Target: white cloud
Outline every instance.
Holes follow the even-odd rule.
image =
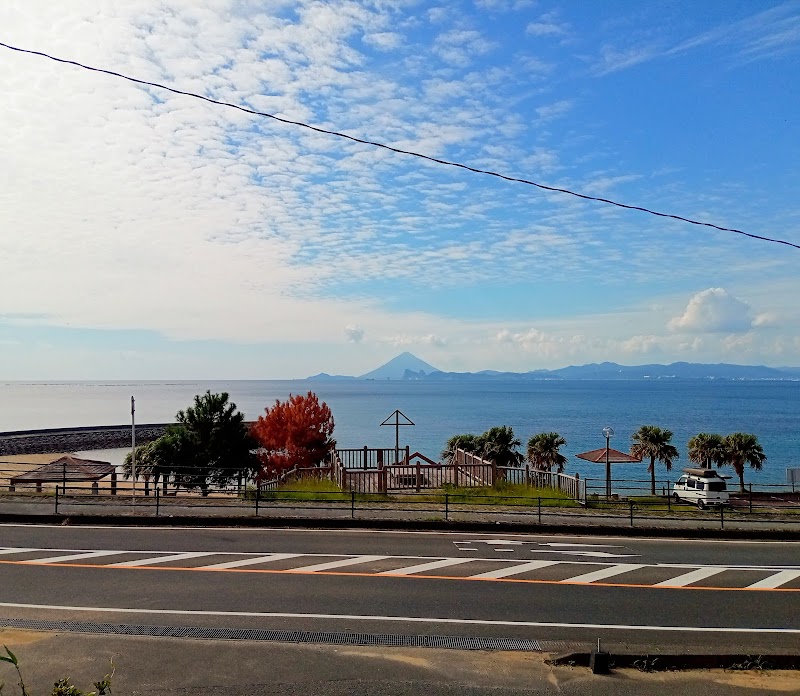
[[[678,332],[701,333],[734,333],[747,332],[754,325],[750,305],[734,297],[722,288],[710,288],[694,295],[689,301],[683,313],[671,319],[669,323],[669,328]]]
[[[394,32],[376,32],[378,33],[367,34],[363,37],[365,42],[377,49],[383,51],[391,51],[400,47],[403,43],[403,38],[401,34]]]
[[[349,325],[345,327],[345,334],[349,342],[359,343],[363,340],[365,333],[364,329],[362,327],[355,325]]]
[[[562,116],[569,112],[574,107],[574,101],[570,99],[566,99],[536,108],[536,113],[540,121],[551,120]]]

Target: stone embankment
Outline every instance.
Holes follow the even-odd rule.
[[[131,425],[123,426],[98,426],[7,432],[0,433],[0,456],[27,454],[40,454],[131,447]],[[164,434],[168,424],[145,424],[136,426],[136,444],[142,444],[153,440]]]

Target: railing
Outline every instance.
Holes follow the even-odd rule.
[[[778,507],[754,499],[749,506],[723,507],[702,511],[691,505],[674,503],[670,498],[635,501],[589,499],[587,507],[577,501],[549,495],[533,496],[507,495],[501,492],[491,495],[474,492],[404,492],[388,500],[385,495],[352,491],[311,493],[307,490],[277,489],[262,491],[258,488],[239,491],[234,487],[210,487],[206,495],[196,492],[176,492],[165,496],[158,488],[149,496],[127,494],[112,496],[107,493],[92,493],[85,488],[67,485],[65,493],[60,486],[44,494],[20,493],[0,495],[0,513],[32,515],[104,515],[112,517],[120,515],[190,517],[217,517],[222,519],[252,517],[292,517],[295,511],[314,510],[313,518],[337,519],[362,517],[373,520],[398,518],[403,519],[458,521],[480,520],[513,524],[591,525],[595,527],[633,528],[651,523],[660,528],[707,530],[736,528],[743,529],[782,529],[800,534],[800,502]]]

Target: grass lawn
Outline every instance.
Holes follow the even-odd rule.
[[[282,500],[319,501],[348,501],[352,498],[349,492],[342,491],[334,481],[309,477],[285,483],[273,490],[260,493],[260,499],[265,501],[270,500],[278,501]]]

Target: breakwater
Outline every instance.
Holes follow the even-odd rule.
[[[36,454],[131,447],[131,425],[121,426],[97,426],[0,432],[0,456]],[[136,444],[141,444],[154,440],[164,434],[169,424],[144,424],[136,426]]]

